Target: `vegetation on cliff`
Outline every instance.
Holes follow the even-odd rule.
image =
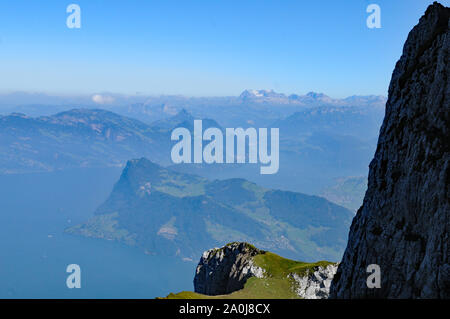
[[[297,294],[298,284],[293,278],[294,273],[300,277],[304,277],[310,275],[316,271],[325,268],[330,265],[337,265],[336,263],[325,261],[321,261],[314,263],[307,263],[288,259],[267,251],[262,251],[247,243],[242,243],[250,249],[259,251],[256,255],[249,257],[253,261],[253,265],[263,270],[263,277],[258,277],[254,276],[248,279],[244,284],[244,288],[233,292],[229,294],[211,296],[189,291],[184,291],[176,294],[172,293],[167,296],[166,299],[259,299],[297,299],[301,297]],[[223,247],[208,251],[210,256],[214,256],[226,247],[238,243],[230,243]]]

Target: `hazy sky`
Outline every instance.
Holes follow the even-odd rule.
[[[323,92],[334,97],[342,97],[355,94],[386,94],[393,67],[401,53],[406,36],[432,1],[418,0],[348,0],[342,1],[258,0],[181,0],[137,1],[63,0],[45,1],[1,0],[0,5],[0,92],[27,91],[70,94],[108,92],[121,93],[205,95],[237,95],[244,89],[273,89],[280,92],[304,94],[309,91]],[[66,25],[66,6],[76,2],[81,8],[81,29],[69,29]],[[381,8],[381,29],[369,29],[366,25],[366,6],[376,2]]]

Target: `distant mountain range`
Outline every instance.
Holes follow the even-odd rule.
[[[179,173],[162,167],[145,159],[129,161],[109,197],[97,210],[92,218],[85,223],[68,229],[69,233],[124,242],[130,245],[141,247],[148,253],[175,255],[185,258],[196,258],[208,247],[234,241],[249,240],[261,247],[288,256],[305,260],[323,259],[339,260],[346,242],[347,232],[353,213],[349,210],[316,196],[310,196],[298,193],[267,189],[242,179],[215,180],[211,181],[195,175]]]
[[[351,210],[355,212],[361,207],[365,193],[367,189],[367,177],[359,176],[361,177],[351,177],[341,178],[337,179],[335,184],[323,190],[323,191],[320,195],[328,200],[338,204]]]
[[[20,113],[13,113],[7,116],[0,116],[0,174],[5,174],[44,171],[50,171],[78,167],[96,167],[123,166],[129,158],[146,156],[161,164],[171,165],[170,154],[172,142],[170,138],[171,130],[179,126],[189,128],[192,132],[194,118],[187,111],[183,110],[171,118],[157,121],[149,125],[132,118],[125,117],[109,111],[98,109],[75,109],[50,116],[30,117]],[[218,123],[210,119],[203,119],[203,128],[220,127]]]
[[[164,155],[169,154],[169,145],[159,143],[167,138],[163,133],[139,121],[121,116],[105,110],[89,110],[77,109],[50,116],[32,118],[25,115],[16,113],[0,118],[0,173],[16,173],[40,171],[51,171],[59,169],[78,167],[93,167],[120,166],[131,157],[138,156],[151,155],[153,159],[163,161]]]
[[[384,109],[366,106],[362,107],[350,106],[316,106],[318,107],[305,108],[285,118],[275,120],[266,126],[271,127],[278,127],[280,132],[280,168],[277,174],[270,176],[260,176],[256,165],[196,165],[192,164],[184,165],[176,165],[173,169],[184,172],[191,172],[211,179],[218,178],[243,177],[266,187],[297,191],[310,194],[321,194],[324,189],[333,185],[336,179],[351,176],[366,176],[370,159],[374,153],[380,124],[384,115]],[[356,202],[361,200],[358,192]],[[243,127],[251,126],[248,124]]]
[[[127,160],[134,158],[145,157],[161,165],[168,166],[173,165],[169,154],[174,143],[170,139],[171,130],[176,127],[185,127],[192,131],[194,119],[203,119],[203,129],[210,127],[217,127],[223,130],[224,126],[220,124],[227,113],[240,118],[246,113],[247,108],[241,106],[242,112],[221,109],[214,117],[199,117],[184,109],[172,116],[147,123],[109,111],[100,109],[75,109],[48,116],[32,117],[18,113],[0,117],[0,174],[5,174],[55,170],[78,167],[124,166]],[[348,176],[360,176],[366,174],[368,163],[374,151],[379,124],[384,113],[384,109],[368,106],[360,107],[338,106],[319,106],[308,108],[304,108],[284,118],[282,117],[270,122],[265,112],[259,112],[261,117],[266,117],[265,121],[270,123],[265,127],[280,127],[280,168],[278,173],[272,176],[260,176],[258,164],[183,164],[170,167],[180,172],[193,173],[211,179],[222,179],[239,177],[253,181],[265,187],[296,191],[311,194],[320,194],[324,188],[331,186],[336,178]],[[256,125],[247,123],[244,128]],[[274,105],[266,108],[277,109]],[[239,122],[246,122],[244,117]]]
[[[383,107],[386,101],[385,97],[377,95],[361,96],[352,96],[342,99],[334,99],[322,93],[310,92],[304,95],[300,95],[296,94],[286,95],[282,93],[278,93],[272,90],[246,90],[238,97],[241,101],[246,102],[250,101],[260,103],[286,104],[299,105],[310,107],[311,106],[360,106]]]
[[[81,96],[53,96],[44,94],[19,92],[8,94],[0,94],[0,113],[5,115],[13,112],[26,114],[30,116],[36,116],[49,115],[76,108],[100,108],[140,120],[149,124],[157,120],[168,118],[185,109],[195,117],[216,119],[223,127],[233,127],[247,125],[265,126],[270,124],[274,121],[288,116],[307,107],[326,106],[351,106],[377,108],[384,110],[386,98],[382,96],[353,96],[342,99],[331,98],[322,93],[311,92],[304,95],[295,94],[287,95],[269,90],[245,90],[238,96],[210,97],[187,97],[178,95],[164,96],[125,95],[106,93]]]
[[[42,105],[16,106],[14,110],[27,109],[33,116],[17,113],[0,116],[0,174],[54,171],[82,167],[126,167],[109,198],[86,223],[70,228],[68,232],[123,242],[140,247],[148,253],[178,255],[184,258],[194,258],[213,245],[219,246],[232,241],[247,241],[290,258],[311,261],[319,259],[340,260],[354,208],[361,196],[359,191],[346,192],[347,186],[330,188],[340,178],[365,175],[369,161],[374,152],[378,129],[384,114],[381,97],[354,97],[342,100],[332,99],[323,94],[309,93],[303,96],[289,96],[271,91],[247,91],[237,97],[207,98],[163,97],[117,105],[118,97],[111,99],[97,97],[97,101],[105,101],[100,108],[92,103],[86,108],[76,108],[49,115],[39,115]],[[173,164],[170,158],[171,149],[174,144],[169,136],[175,127],[185,127],[192,132],[194,119],[203,119],[203,128],[216,127],[222,130],[228,127],[276,127],[280,129],[280,164],[278,174],[261,176],[258,164]],[[304,194],[321,194],[351,209],[345,208],[320,197]],[[46,105],[45,112],[49,112],[53,106]],[[149,158],[138,160],[126,162],[131,158]],[[70,104],[54,106],[63,109]]]
[[[84,107],[97,105],[112,106],[130,105],[140,103],[149,105],[155,103],[168,103],[172,102],[175,104],[208,103],[221,101],[242,102],[249,99],[261,102],[277,101],[285,104],[294,103],[321,102],[322,105],[327,104],[354,106],[359,106],[368,105],[385,107],[386,97],[378,95],[356,95],[341,99],[334,99],[322,93],[310,92],[304,95],[298,94],[292,94],[288,95],[270,90],[258,89],[260,90],[248,89],[242,92],[239,96],[195,97],[191,97],[179,95],[169,95],[151,96],[138,94],[134,95],[128,95],[109,93],[104,93],[89,95],[53,95],[42,93],[38,93],[16,92],[0,94],[0,107],[8,107],[28,105],[47,105],[60,106],[79,105]]]
[[[307,108],[297,112],[283,119],[274,122],[271,126],[276,127],[280,127],[282,135],[287,138],[298,137],[302,135],[310,135],[318,132],[344,136],[350,136],[364,140],[376,139],[378,136],[380,125],[384,115],[384,109],[370,107],[344,106],[320,106],[312,108]]]

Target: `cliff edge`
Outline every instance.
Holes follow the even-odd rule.
[[[390,85],[385,117],[381,129],[376,152],[370,165],[368,187],[362,207],[358,211],[351,225],[348,244],[341,263],[331,285],[330,298],[450,298],[449,228],[450,198],[449,138],[450,134],[450,94],[448,85],[450,36],[449,29],[450,9],[435,2],[427,10],[418,23],[409,34],[400,59],[395,66]],[[371,264],[379,264],[381,272],[381,288],[368,288],[366,282],[369,275],[366,267]]]
[[[204,252],[196,269],[196,274],[194,278],[194,288],[195,292],[208,295],[217,295],[228,294],[238,290],[243,289],[246,282],[250,277],[255,277],[262,278],[264,272],[262,268],[255,266],[252,257],[265,252],[258,249],[247,243],[231,243],[221,248],[210,249]]]
[[[215,248],[204,252],[197,267],[194,282],[195,292],[183,292],[176,294],[171,294],[166,298],[192,299],[214,298],[233,299],[267,299],[290,299],[294,298],[313,299],[323,299],[328,298],[331,281],[337,269],[337,263],[322,261],[315,263],[308,263],[286,259],[270,252],[260,250],[245,242],[233,242],[221,248]]]

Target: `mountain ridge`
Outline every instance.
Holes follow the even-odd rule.
[[[244,179],[215,180],[211,181],[195,175],[175,172],[142,158],[129,161],[109,197],[96,211],[94,215],[89,221],[71,228],[68,232],[90,237],[111,239],[124,242],[142,248],[150,253],[165,253],[191,259],[200,254],[213,243],[220,245],[232,241],[247,240],[288,256],[297,257],[304,260],[311,260],[320,255],[325,259],[338,260],[345,242],[345,231],[353,215],[351,211],[330,202],[320,197],[263,188]]]
[[[194,292],[184,291],[176,294],[171,293],[164,299],[276,299],[327,299],[329,292],[330,283],[338,265],[331,262],[323,261],[308,263],[286,259],[268,251],[261,250],[252,245],[245,242],[231,242],[220,248],[209,249],[203,253],[197,266],[194,281]]]

